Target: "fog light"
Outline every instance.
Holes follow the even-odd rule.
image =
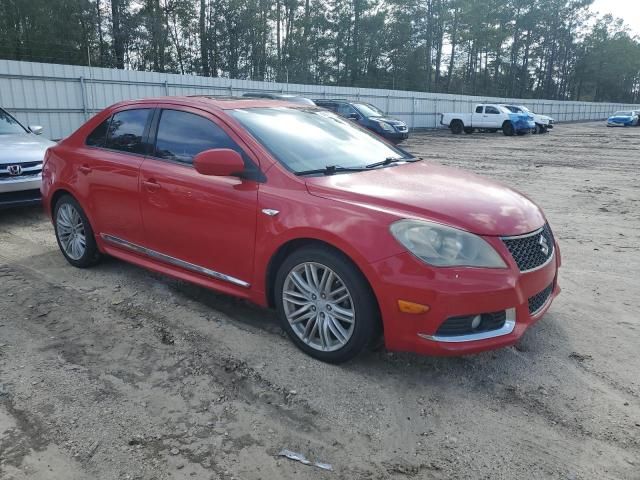
[[[400,311],[404,313],[415,314],[419,314],[428,312],[431,308],[429,306],[407,301],[403,300],[398,300],[398,307]]]
[[[482,317],[481,315],[477,315],[472,319],[471,323],[471,327],[473,330],[477,329],[480,325],[482,321]]]

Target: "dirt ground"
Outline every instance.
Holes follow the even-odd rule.
[[[405,147],[431,161],[467,168],[521,190],[543,207],[561,245],[563,264],[560,280],[563,291],[548,313],[515,347],[464,358],[431,358],[376,351],[343,366],[324,365],[305,356],[283,336],[272,313],[222,295],[161,276],[110,258],[92,270],[78,270],[67,265],[57,248],[51,226],[37,207],[0,212],[0,478],[5,479],[377,479],[640,479],[640,239],[640,129],[607,129],[603,123],[560,125],[549,135],[507,138],[500,134],[452,135],[445,131],[414,134]],[[311,460],[333,464],[331,472],[276,456],[284,448],[305,454]]]

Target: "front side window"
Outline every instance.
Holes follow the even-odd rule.
[[[490,106],[487,106],[485,109],[485,113],[488,114],[498,114],[500,113],[498,109],[494,107]]]
[[[236,142],[228,136],[226,132],[210,120],[198,115],[182,111],[166,109],[162,111],[158,127],[155,149],[153,155],[158,158],[175,161],[191,165],[194,157],[200,152],[211,149],[225,148],[235,150],[243,154]]]
[[[330,167],[363,168],[373,163],[389,159],[414,158],[380,139],[376,135],[360,128],[352,122],[328,111],[310,108],[270,107],[272,108],[253,108],[230,110],[230,114],[260,142],[284,166],[295,173]]]
[[[349,117],[350,115],[355,114],[357,113],[355,109],[351,106],[347,104],[339,104],[337,108],[337,113],[345,117]]]
[[[384,116],[384,112],[371,104],[357,103],[353,105],[366,117]]]
[[[23,134],[28,132],[24,129],[20,123],[8,113],[0,108],[0,134]]]
[[[108,134],[105,144],[105,148],[131,153],[142,154],[146,153],[145,145],[143,142],[143,135],[150,111],[150,109],[133,109],[119,112],[114,115],[108,129]]]

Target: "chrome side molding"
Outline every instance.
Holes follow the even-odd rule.
[[[511,308],[506,310],[506,319],[504,325],[499,329],[483,332],[461,335],[453,335],[449,336],[437,335],[431,335],[419,333],[418,336],[424,339],[439,342],[452,343],[467,342],[488,339],[510,334],[514,330],[516,323],[516,308]]]
[[[112,244],[129,250],[167,263],[176,266],[219,280],[225,281],[246,288],[250,287],[250,283],[244,281],[228,275],[197,265],[176,258],[147,248],[127,241],[117,237],[103,233],[99,235],[106,241]]]

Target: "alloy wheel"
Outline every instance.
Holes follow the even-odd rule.
[[[84,223],[80,214],[74,206],[68,203],[64,203],[57,211],[56,220],[56,228],[61,245],[66,255],[73,260],[78,260],[82,258],[86,251],[86,236]]]
[[[283,286],[282,297],[285,316],[296,336],[313,349],[320,351],[335,351],[345,346],[353,334],[356,320],[356,313],[351,293],[342,279],[331,268],[316,262],[305,262],[296,266],[288,273]]]

